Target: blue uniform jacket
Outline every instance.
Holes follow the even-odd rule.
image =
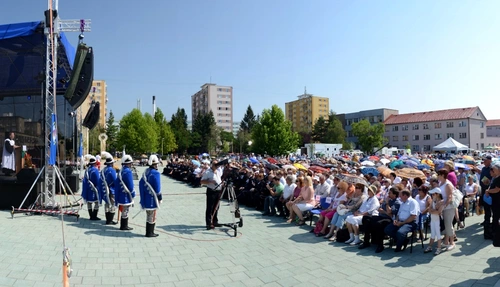
[[[124,166],[121,170],[117,177],[115,181],[115,205],[122,205],[126,206],[134,204],[133,198],[135,198],[135,194],[132,171],[128,166]],[[128,191],[124,188],[124,184],[127,187]],[[121,174],[122,181],[119,179]]]
[[[106,204],[110,204],[110,203],[109,195],[116,195],[115,194],[115,182],[117,178],[117,175],[115,169],[111,166],[106,166],[101,172],[100,182],[99,183],[100,203],[104,200]],[[110,192],[108,196],[107,191]]]
[[[83,198],[85,202],[89,202],[90,203],[99,201],[98,190],[100,179],[100,175],[98,169],[94,166],[89,166],[85,172],[85,173],[82,184],[82,198]]]
[[[153,168],[148,168],[144,173],[139,182],[140,199],[141,207],[147,210],[153,210],[159,208],[159,203],[162,199],[160,179],[160,175],[159,171]],[[153,189],[153,191],[151,191],[149,186],[146,185],[145,179]]]

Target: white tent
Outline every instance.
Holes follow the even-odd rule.
[[[461,151],[465,151],[469,150],[469,147],[457,141],[450,137],[439,145],[433,147],[434,152],[435,151],[444,151],[449,152],[453,151],[456,152]]]

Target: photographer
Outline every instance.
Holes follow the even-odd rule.
[[[206,195],[206,211],[205,215],[206,219],[206,226],[207,230],[222,226],[218,223],[218,219],[217,215],[218,211],[218,205],[222,188],[222,179],[221,179],[223,171],[221,167],[219,169],[217,161],[213,161],[210,169],[205,172],[201,179],[200,183],[207,186]]]

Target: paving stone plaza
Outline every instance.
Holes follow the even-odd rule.
[[[494,248],[490,241],[484,241],[478,215],[466,218],[466,228],[457,232],[459,239],[456,249],[436,256],[424,253],[420,245],[415,245],[412,254],[407,250],[398,254],[388,248],[380,254],[375,254],[375,246],[362,250],[340,243],[331,243],[308,232],[309,226],[298,227],[276,217],[262,217],[260,212],[242,207],[241,212],[245,222],[235,239],[232,231],[225,227],[207,231],[204,223],[205,197],[203,188],[192,188],[162,176],[163,205],[158,214],[156,232],[161,235],[156,238],[145,238],[145,215],[136,204],[130,214],[129,224],[135,229],[129,232],[119,230],[118,225],[106,226],[103,221],[89,221],[86,210],[82,210],[79,222],[75,217],[65,217],[65,227],[66,243],[71,252],[73,274],[70,280],[70,286],[420,286],[494,286],[500,278],[500,248]],[[19,213],[12,219],[9,211],[1,211],[0,216],[0,286],[61,286],[62,277],[61,272],[63,243],[60,217],[50,216],[27,216]],[[220,222],[229,223],[231,218],[227,204],[222,204],[219,216]],[[105,212],[101,209],[99,214],[102,219]],[[145,170],[139,167],[139,175]]]

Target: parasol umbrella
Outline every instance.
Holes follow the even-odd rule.
[[[454,163],[455,167],[456,170],[460,168],[467,170],[471,169],[469,167],[469,166],[463,163],[456,162]]]
[[[426,178],[426,177],[424,173],[420,170],[413,168],[403,168],[395,171],[395,172],[397,176],[410,179],[419,178],[423,179],[425,182]]]
[[[365,167],[361,169],[362,174],[366,175],[371,173],[372,175],[376,176],[380,173],[379,172],[376,168],[372,167]]]
[[[360,165],[365,166],[375,166],[375,163],[371,161],[367,160],[360,163],[362,164]]]
[[[425,164],[431,167],[435,166],[434,165],[434,162],[430,159],[424,159],[420,162],[423,164]]]
[[[276,170],[280,168],[277,166],[277,165],[269,163],[268,164],[267,162],[266,167],[271,170]]]
[[[363,178],[359,176],[351,174],[338,174],[336,177],[340,179],[340,180],[350,184],[362,184],[366,186],[368,186],[369,185],[367,181]]]
[[[201,156],[204,157],[209,157],[209,154],[207,153],[202,153]]]
[[[333,164],[325,164],[325,168],[332,168],[336,166]]]
[[[198,160],[193,160],[195,159],[191,160],[191,161],[194,165],[199,167],[201,164]]]
[[[257,164],[260,162],[254,157],[249,158],[249,159],[253,164]]]
[[[417,163],[417,164],[421,162],[420,161],[418,158],[412,157],[408,159]]]
[[[306,169],[302,164],[298,163],[294,163],[293,165],[296,169],[303,170],[307,171],[307,167]]]
[[[430,166],[426,164],[421,164],[416,167],[420,170],[426,169],[429,170],[430,168]]]
[[[289,165],[283,165],[282,168],[286,170],[291,169],[296,170],[297,168],[295,166],[291,165],[287,164]]]
[[[380,161],[380,158],[377,156],[371,156],[370,155],[369,160],[374,161]]]
[[[396,167],[404,164],[402,160],[396,160],[394,161],[389,164],[389,168],[393,169],[396,168]]]
[[[416,162],[411,160],[407,160],[403,162],[405,163],[404,164],[410,167],[416,167],[418,166],[418,162]]]
[[[305,163],[301,163],[303,167],[305,167],[307,169],[311,166]]]
[[[385,166],[379,166],[377,169],[381,175],[382,174],[385,177],[389,177],[391,172],[393,172],[392,170]]]
[[[464,160],[474,161],[474,158],[473,157],[468,155],[465,155],[462,157],[463,159]]]
[[[267,161],[271,164],[277,164],[278,163],[277,160],[273,159],[275,158],[269,157],[268,156]]]
[[[308,170],[310,170],[316,173],[324,173],[329,171],[328,169],[318,166],[312,166],[308,168],[310,169]]]
[[[210,161],[208,159],[204,159],[203,161],[202,159],[202,163],[206,164],[210,164]]]
[[[399,160],[407,160],[408,158],[408,156],[404,155],[400,157],[399,156]]]
[[[384,164],[390,163],[391,161],[389,159],[383,158],[379,160],[381,161],[380,162]]]

